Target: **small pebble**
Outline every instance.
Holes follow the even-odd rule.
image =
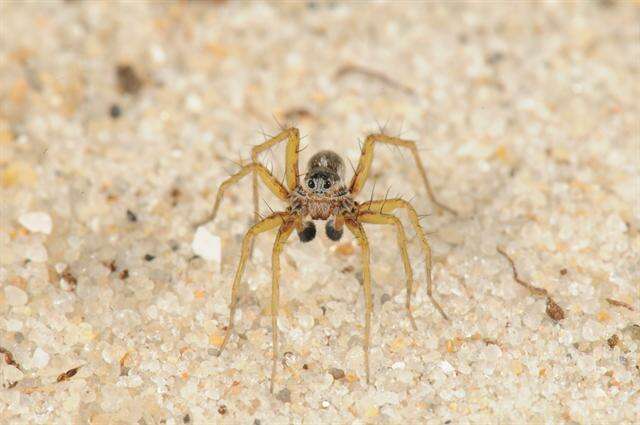
[[[111,118],[116,119],[120,117],[122,112],[120,107],[118,104],[114,104],[110,107],[109,112],[109,116],[110,114]]]
[[[208,261],[221,262],[221,241],[219,237],[208,232],[208,230],[203,227],[199,227],[196,232],[192,244],[192,249],[195,254]]]
[[[329,372],[336,381],[345,377],[345,372],[341,369],[335,368],[331,368],[329,371]]]
[[[553,320],[557,321],[561,320],[565,318],[565,314],[563,310],[554,300],[549,297],[547,300],[546,312],[548,316],[552,318]]]
[[[185,106],[187,110],[194,113],[198,113],[202,111],[203,107],[203,103],[199,96],[193,93],[188,95],[186,99]]]
[[[34,351],[32,358],[32,366],[35,368],[42,369],[48,364],[50,359],[50,355],[39,347],[37,347]]]
[[[136,214],[130,210],[128,210],[126,211],[127,219],[131,222],[137,222],[138,219],[137,218]]]
[[[302,315],[298,317],[299,324],[300,322],[301,327],[307,330],[311,329],[314,325],[314,319],[312,316],[308,315]]]
[[[286,388],[281,390],[276,394],[276,398],[281,401],[285,403],[290,403],[291,401],[291,396],[290,391]]]
[[[48,258],[48,254],[46,249],[42,243],[37,242],[35,243],[31,243],[25,246],[23,253],[26,258],[31,261],[39,263],[46,262]]]
[[[116,71],[116,75],[119,88],[121,92],[131,94],[135,94],[139,92],[142,86],[142,81],[132,66],[127,64],[122,64],[117,66]]]
[[[4,291],[6,300],[9,305],[15,306],[19,306],[27,304],[28,297],[25,291],[13,285],[8,285],[10,286],[5,287]]]
[[[392,365],[392,369],[404,369],[406,365],[405,362],[401,361],[397,362]]]
[[[14,366],[10,365],[8,365],[3,367],[3,379],[7,382],[15,382],[19,381],[24,378],[24,373],[20,370]]]
[[[439,365],[442,371],[446,374],[450,374],[454,372],[455,370],[455,368],[447,361],[443,361],[439,363]]]
[[[29,212],[21,215],[18,220],[20,224],[33,233],[39,233],[50,234],[52,229],[52,219],[47,213],[43,212]]]

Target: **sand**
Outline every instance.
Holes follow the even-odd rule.
[[[0,286],[0,422],[10,424],[180,424],[191,423],[252,424],[630,424],[640,422],[640,142],[639,107],[640,7],[634,1],[463,4],[301,2],[297,3],[4,1],[0,5]],[[417,142],[437,197],[460,213],[457,217],[431,204],[408,152],[377,147],[371,177],[358,200],[402,195],[421,213],[433,250],[435,295],[452,319],[445,322],[427,298],[423,253],[405,214],[398,213],[406,227],[417,286],[413,300],[418,331],[412,330],[404,306],[404,275],[392,228],[366,225],[372,247],[373,315],[370,386],[365,383],[363,356],[364,305],[358,245],[348,232],[339,243],[326,239],[321,222],[316,240],[303,245],[294,234],[285,247],[282,263],[279,370],[274,395],[269,392],[271,341],[270,297],[272,232],[259,237],[243,280],[235,332],[221,357],[215,357],[228,320],[230,290],[242,238],[253,219],[249,179],[230,190],[217,220],[196,230],[193,225],[210,211],[219,184],[250,158],[250,149],[286,125],[296,125],[304,136],[301,167],[316,150],[331,149],[356,165],[364,136],[382,130]],[[284,145],[263,154],[261,161],[282,179]],[[261,214],[286,207],[262,189]],[[548,292],[532,291],[515,281],[511,266],[498,247],[512,258],[519,280]]]

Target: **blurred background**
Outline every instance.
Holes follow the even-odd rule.
[[[463,2],[3,1],[0,6],[0,347],[12,356],[1,368],[0,419],[8,423],[304,423],[631,423],[638,420],[638,323],[640,192],[639,107],[639,2],[604,0],[575,2]],[[421,282],[416,295],[417,334],[410,331],[402,305],[403,283],[391,230],[372,229],[376,307],[372,362],[376,382],[364,386],[361,356],[362,310],[357,249],[350,239],[338,245],[319,239],[312,246],[289,242],[283,285],[282,364],[277,397],[268,394],[270,235],[258,244],[236,321],[238,329],[224,357],[213,357],[226,323],[230,284],[242,237],[253,217],[249,181],[231,191],[219,221],[206,227],[212,255],[204,259],[193,246],[194,224],[209,212],[218,185],[249,158],[250,148],[286,125],[297,125],[304,137],[301,167],[316,150],[333,149],[355,165],[360,154],[359,139],[381,130],[416,141],[438,198],[462,213],[457,217],[438,211],[429,203],[407,152],[377,148],[373,176],[361,196],[401,195],[412,200],[432,237],[437,295],[454,320],[446,324],[429,305]],[[503,246],[514,257],[522,275],[552,293],[568,315],[560,324],[545,316],[545,303],[518,286],[495,246]],[[263,161],[281,177],[284,148],[265,153]],[[412,254],[417,281],[424,282],[422,255],[416,246]],[[267,196],[269,208],[282,206]],[[60,375],[79,367],[68,379]],[[611,297],[628,307],[606,302]]]

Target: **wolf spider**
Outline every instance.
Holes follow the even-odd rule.
[[[201,224],[215,219],[223,196],[228,187],[253,172],[253,197],[256,222],[246,233],[242,242],[241,255],[232,286],[229,319],[224,338],[217,355],[222,353],[227,344],[234,325],[234,315],[237,305],[239,284],[256,235],[272,229],[278,228],[272,252],[272,296],[271,305],[273,352],[270,389],[273,393],[278,353],[278,341],[277,322],[279,301],[280,255],[285,243],[295,228],[302,243],[310,241],[315,237],[316,230],[312,220],[326,220],[325,231],[330,240],[338,241],[342,236],[345,225],[357,240],[361,250],[365,307],[364,355],[367,384],[370,382],[369,362],[370,328],[373,305],[372,300],[369,244],[362,223],[394,225],[406,277],[406,307],[411,326],[417,330],[411,307],[411,298],[413,287],[413,273],[409,259],[407,239],[402,223],[392,212],[397,209],[405,209],[424,251],[426,268],[427,293],[433,305],[447,321],[447,315],[432,295],[431,252],[425,232],[419,222],[418,214],[410,203],[402,199],[385,199],[359,203],[354,198],[362,189],[369,175],[375,144],[380,143],[410,149],[431,202],[456,215],[455,211],[437,201],[434,195],[414,142],[382,134],[371,134],[365,140],[357,168],[348,186],[344,182],[344,163],[338,155],[331,151],[321,151],[310,158],[303,182],[299,180],[298,164],[300,136],[298,128],[287,128],[277,135],[252,149],[252,161],[222,183],[218,190],[212,212]],[[257,160],[260,153],[286,140],[286,188]],[[258,213],[258,177],[273,194],[288,204],[285,211],[273,213],[265,218],[260,219]]]

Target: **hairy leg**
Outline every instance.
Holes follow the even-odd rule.
[[[277,323],[279,303],[280,258],[280,254],[287,240],[295,226],[293,221],[288,221],[281,226],[276,237],[272,253],[272,295],[271,306],[272,328],[272,339],[273,343],[272,354],[272,368],[270,388],[271,393],[273,393],[277,365],[278,351],[278,330]]]
[[[427,292],[430,299],[435,308],[440,312],[444,319],[450,320],[443,309],[433,296],[432,292],[433,286],[431,271],[432,267],[432,260],[431,249],[425,232],[419,221],[418,216],[413,206],[408,202],[402,199],[390,199],[386,200],[378,200],[364,203],[359,206],[360,213],[369,212],[375,212],[388,214],[399,208],[404,208],[407,212],[411,223],[415,231],[418,236],[423,249],[425,253],[426,277],[427,283]]]
[[[410,321],[413,329],[417,330],[416,324],[413,315],[411,308],[411,299],[413,283],[413,274],[409,258],[407,240],[402,223],[398,218],[392,215],[370,212],[363,212],[358,217],[359,221],[363,223],[394,225],[396,229],[397,241],[403,263],[407,280],[406,285],[406,303],[405,303]]]
[[[266,150],[287,139],[285,159],[285,173],[288,191],[294,190],[298,183],[298,174],[299,140],[300,142],[299,129],[291,127],[284,130],[272,138],[260,144],[253,147],[252,152],[252,160],[255,164],[259,162],[259,154]],[[253,184],[253,191],[254,213],[256,223],[259,218],[259,204],[258,177],[254,173]]]
[[[365,140],[360,159],[355,173],[350,184],[350,192],[354,196],[361,191],[368,177],[374,153],[374,145],[378,143],[393,145],[409,149],[414,157],[415,162],[431,201],[439,207],[455,215],[458,213],[455,210],[443,204],[437,200],[428,179],[426,172],[419,155],[415,142],[381,134],[368,135]]]
[[[229,339],[234,323],[234,316],[237,305],[238,292],[239,286],[249,254],[252,241],[256,235],[278,227],[287,221],[289,214],[285,213],[276,213],[255,224],[248,230],[243,239],[240,259],[233,282],[231,292],[231,299],[230,306],[229,321],[223,341],[219,348],[218,356],[222,353]]]
[[[206,223],[215,219],[221,203],[224,194],[228,187],[236,183],[252,171],[256,180],[255,184],[257,185],[257,177],[259,176],[265,185],[281,200],[286,200],[289,194],[287,190],[262,164],[253,163],[244,166],[236,173],[225,180],[220,186],[218,190],[212,211],[205,219],[197,223],[198,226]]]
[[[361,253],[363,272],[363,287],[365,299],[365,324],[364,347],[364,352],[366,377],[367,385],[370,381],[369,353],[370,349],[370,337],[371,317],[373,306],[371,284],[370,261],[370,251],[368,241],[364,230],[362,226],[358,221],[352,220],[346,220],[345,224],[357,240],[361,248]]]

